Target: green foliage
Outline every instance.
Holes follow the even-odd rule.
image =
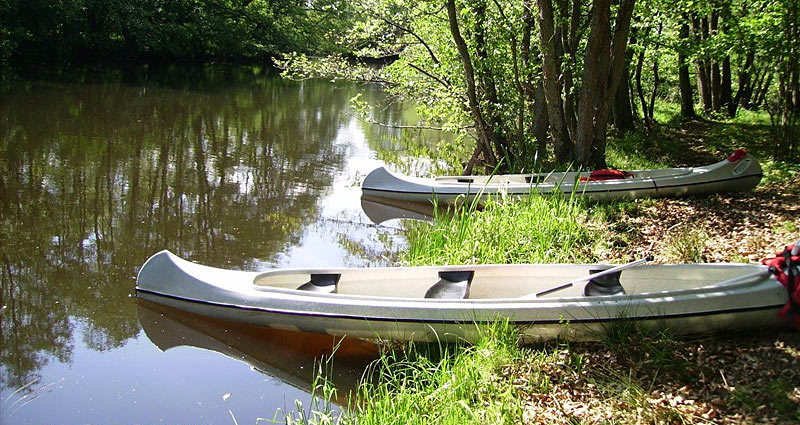
[[[40,59],[51,61],[56,58],[83,57],[198,59],[216,58],[237,60],[263,58],[281,51],[292,50],[318,53],[331,51],[333,46],[329,41],[329,32],[338,32],[344,24],[343,18],[347,15],[347,3],[336,0],[323,0],[301,3],[285,0],[270,1],[264,0],[239,1],[235,0],[119,0],[105,1],[83,0],[4,0],[0,5],[1,25],[0,59],[12,57],[25,60]]]

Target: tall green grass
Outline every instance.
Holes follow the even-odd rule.
[[[553,195],[549,196],[531,195],[518,200],[497,198],[488,200],[481,210],[474,205],[464,204],[453,206],[447,213],[437,213],[432,226],[426,223],[411,226],[407,235],[409,249],[400,257],[403,262],[410,265],[535,263],[556,262],[584,262],[592,259],[592,247],[600,236],[587,225],[590,220],[582,199],[572,196]]]
[[[500,320],[491,325],[480,327],[482,335],[476,345],[458,344],[407,344],[388,347],[365,374],[357,394],[351,398],[347,409],[337,412],[330,401],[335,392],[331,390],[329,381],[322,379],[315,380],[315,394],[320,396],[307,411],[298,405],[298,410],[284,419],[286,423],[292,425],[319,424],[357,424],[361,425],[422,424],[460,425],[466,423],[514,424],[520,422],[522,417],[522,398],[511,379],[503,374],[503,369],[520,360],[522,350],[518,344],[516,330],[506,321]]]
[[[437,344],[409,345],[392,351],[383,356],[365,379],[365,384],[360,387],[359,398],[364,402],[353,407],[350,412],[355,417],[353,422],[361,425],[400,424],[451,424],[478,423],[511,424],[520,422],[522,411],[521,400],[509,379],[502,377],[501,369],[519,359],[520,350],[517,344],[516,334],[507,321],[499,321],[483,329],[484,335],[476,345],[441,345]]]

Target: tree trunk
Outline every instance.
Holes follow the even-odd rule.
[[[720,65],[717,59],[712,59],[708,62],[711,64],[711,84],[712,108],[714,112],[719,112],[721,107],[721,76]],[[709,26],[709,37],[715,37],[718,31],[719,12],[716,10],[712,10]]]
[[[650,101],[649,105],[648,116],[651,121],[654,121],[654,105],[656,97],[657,97],[658,87],[660,83],[659,70],[659,62],[658,57],[655,56],[653,66],[653,89],[651,93]]]
[[[548,129],[549,125],[546,100],[544,87],[542,82],[540,81],[535,90],[533,133],[537,143],[537,159],[540,161],[545,160],[547,156]]]
[[[720,106],[727,109],[729,114],[731,110],[731,104],[733,99],[732,90],[732,80],[731,69],[730,56],[726,56],[723,60],[722,67],[721,92],[720,93]],[[735,115],[735,107],[733,110]]]
[[[757,91],[754,99],[752,104],[753,108],[759,108],[762,104],[771,85],[774,76],[774,72],[768,71],[766,73],[766,77],[762,78],[762,82]]]
[[[606,136],[611,97],[617,90],[624,74],[626,49],[632,13],[635,0],[622,0],[617,12],[613,35],[610,28],[610,0],[595,0],[593,4],[593,19],[585,56],[585,65],[578,119],[575,149],[575,160],[578,164],[605,168],[605,158]]]
[[[564,113],[559,81],[560,72],[560,62],[557,54],[554,25],[554,14],[551,0],[537,0],[539,12],[538,19],[540,29],[539,33],[542,52],[542,76],[546,106],[556,160],[561,163],[567,163],[571,158],[574,147],[567,129]]]
[[[710,86],[711,84],[711,75],[710,66],[707,60],[700,57],[697,58],[697,82],[698,90],[700,94],[704,110],[709,112],[712,108],[712,98]],[[701,19],[695,18],[693,21],[693,30],[697,41],[702,42],[708,38],[707,27],[708,29],[707,19]]]
[[[624,69],[624,74],[614,97],[614,102],[612,106],[612,122],[619,131],[626,132],[635,130],[631,105],[631,99],[629,95],[629,83],[630,79],[629,67],[626,65]],[[631,51],[628,56],[633,56]]]
[[[650,128],[650,125],[648,113],[649,110],[647,102],[645,98],[641,80],[644,58],[644,51],[641,51],[637,60],[635,75],[636,89],[640,103],[642,107],[643,114],[643,118],[645,125],[649,132]]]
[[[521,45],[521,53],[522,67],[524,74],[522,82],[526,98],[526,104],[529,105],[529,112],[532,117],[532,122],[529,134],[532,134],[536,141],[536,159],[538,163],[547,159],[548,131],[548,118],[544,93],[544,89],[541,78],[534,86],[532,73],[530,69],[532,63],[531,44],[531,36],[533,27],[535,23],[535,17],[531,12],[533,7],[532,0],[525,0],[523,4],[524,11],[523,16],[523,33]]]
[[[476,21],[473,31],[475,38],[475,42],[477,58],[477,73],[480,86],[486,102],[490,105],[495,105],[499,104],[496,85],[493,72],[489,66],[490,62],[486,48],[485,31],[486,3],[482,0],[478,0],[473,6],[475,11]],[[501,133],[502,125],[502,119],[497,112],[496,108],[490,106],[481,112],[487,122],[487,135],[491,141],[497,155],[506,160],[502,168],[506,169],[513,166],[514,154],[509,146],[505,135]]]
[[[492,151],[490,130],[487,126],[480,111],[476,89],[474,70],[466,43],[461,35],[458,23],[455,2],[454,0],[446,0],[446,6],[448,13],[450,31],[459,53],[464,69],[469,107],[476,129],[479,145],[481,145],[486,159],[496,165],[497,160]]]
[[[686,54],[682,45],[678,52],[679,82],[681,98],[681,116],[688,118],[695,118],[693,91],[689,71],[689,66]],[[679,37],[682,41],[688,40],[689,36],[689,26],[685,22],[688,18],[684,14],[684,23],[680,26]]]
[[[598,115],[603,104],[608,103],[608,73],[610,61],[610,51],[609,46],[611,42],[610,25],[610,0],[594,0],[593,5],[593,13],[591,27],[584,58],[584,70],[582,82],[581,100],[578,106],[578,117],[575,150],[575,161],[582,166],[592,165],[592,150],[599,135]],[[607,122],[602,122],[604,127]]]
[[[738,74],[738,86],[736,94],[732,100],[728,104],[727,110],[729,117],[733,118],[736,116],[737,110],[745,95],[752,92],[751,69],[754,61],[755,51],[751,49],[746,56],[745,62]]]

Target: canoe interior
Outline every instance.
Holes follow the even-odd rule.
[[[346,295],[407,298],[424,298],[426,293],[440,280],[438,272],[444,270],[475,270],[469,291],[468,299],[485,299],[514,298],[546,290],[603,269],[610,266],[570,265],[530,265],[487,268],[479,266],[454,268],[450,266],[439,268],[347,269],[324,271],[318,273],[336,273],[341,274],[334,293]],[[722,266],[716,265],[648,265],[622,271],[619,280],[627,295],[689,290],[714,284],[759,270],[759,266],[735,265]],[[311,280],[310,272],[291,270],[287,271],[275,270],[258,275],[252,282],[260,288],[297,289]],[[545,298],[583,297],[585,282],[580,282],[567,289],[547,294]]]
[[[588,177],[590,172],[558,172],[531,174],[521,174],[486,176],[445,176],[433,178],[438,183],[458,183],[462,184],[466,183],[475,184],[532,184],[571,183],[581,177]],[[633,176],[627,179],[642,179],[676,177],[688,175],[695,171],[703,171],[702,167],[694,168],[675,168],[632,171]]]

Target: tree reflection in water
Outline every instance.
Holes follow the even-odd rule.
[[[287,82],[262,69],[206,66],[69,72],[17,83],[0,99],[0,240],[2,315],[1,337],[2,387],[15,389],[37,380],[39,371],[52,359],[68,363],[73,355],[73,336],[79,326],[87,346],[99,351],[120,347],[140,332],[133,295],[136,270],[150,254],[166,247],[182,257],[214,266],[250,270],[273,261],[275,257],[300,241],[305,228],[318,219],[321,196],[331,189],[334,172],[341,169],[349,154],[347,146],[336,142],[339,132],[353,120],[347,101],[360,91],[375,99],[381,96],[377,89],[319,81]],[[377,128],[367,135],[369,143],[384,143],[391,129]],[[343,245],[357,254],[362,247],[345,237]],[[385,118],[395,119],[397,111],[386,107]]]

